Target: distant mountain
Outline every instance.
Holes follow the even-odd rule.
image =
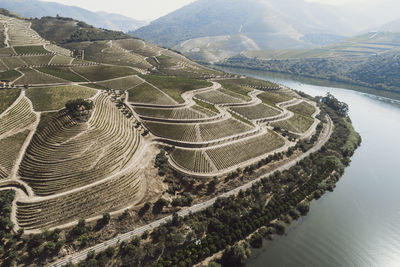
[[[383,31],[396,32],[400,32],[400,19],[394,21],[392,21],[383,25],[384,26],[379,27],[378,31]]]
[[[112,30],[125,32],[134,30],[147,24],[146,22],[137,20],[120,15],[101,12],[92,12],[88,10],[73,6],[68,6],[53,2],[44,2],[36,0],[0,0],[0,8],[3,8],[22,16],[30,18],[39,18],[45,16],[54,16],[58,15],[64,17],[69,17],[81,21],[83,21],[96,27]]]
[[[329,6],[306,2],[301,0],[199,0],[152,22],[152,23],[129,34],[158,44],[176,49],[198,60],[213,61],[232,55],[244,50],[257,49],[297,48],[318,46],[342,40],[344,35],[350,35],[355,32],[350,23],[338,16],[339,10]]]
[[[104,29],[97,28],[90,25],[84,22],[75,20],[74,19],[57,16],[58,17],[50,17],[46,16],[46,17],[31,19],[31,27],[43,38],[50,41],[54,42],[58,44],[63,44],[73,42],[94,41],[105,40],[126,39],[130,38],[130,36],[120,31],[115,31]]]

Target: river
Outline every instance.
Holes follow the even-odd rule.
[[[309,84],[304,78],[300,81],[287,76],[261,72],[232,69],[228,71],[242,74],[261,79],[270,80],[304,92],[312,96],[324,95],[329,91],[340,100],[349,104],[350,109],[349,114],[355,128],[362,136],[362,144],[353,157],[350,165],[332,193],[328,192],[321,199],[312,202],[309,214],[293,224],[288,230],[285,236],[277,238],[273,241],[264,241],[263,249],[254,249],[252,258],[248,261],[247,265],[253,267],[278,266],[369,266],[400,267],[400,112],[400,102],[372,95],[330,86],[329,82],[325,82],[325,86]]]

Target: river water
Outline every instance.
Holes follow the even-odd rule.
[[[287,76],[245,70],[241,71],[229,69],[229,71],[243,74],[260,79],[270,80],[304,92],[313,96],[322,95],[330,92],[340,100],[349,104],[350,109],[349,114],[357,131],[361,134],[363,141],[361,146],[352,158],[352,162],[332,193],[326,193],[321,199],[312,202],[309,214],[291,225],[285,236],[277,238],[273,241],[265,241],[262,249],[253,250],[253,255],[247,265],[252,267],[279,266],[369,266],[400,267],[400,102],[341,88],[331,87],[328,81],[324,85],[313,85],[303,79],[299,81]]]

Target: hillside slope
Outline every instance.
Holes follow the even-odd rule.
[[[247,68],[279,72],[345,82],[349,82],[355,84],[375,88],[388,92],[391,97],[396,97],[389,93],[400,93],[400,33],[382,32],[373,32],[351,38],[343,42],[321,48],[308,50],[286,50],[264,51],[249,51],[230,58],[220,63],[221,65],[233,67],[243,67]]]
[[[137,20],[116,14],[111,14],[103,12],[98,13],[74,6],[68,6],[53,2],[46,2],[35,0],[0,0],[0,7],[11,11],[25,17],[38,18],[45,16],[51,16],[55,17],[57,15],[64,17],[68,17],[88,23],[97,27],[106,29],[126,32],[129,31],[134,30],[147,24],[146,22]]]
[[[313,4],[303,1],[286,0],[282,1],[271,0],[267,1],[249,0],[212,0],[199,0],[153,22],[149,25],[141,28],[130,34],[148,40],[157,44],[175,48],[199,60],[213,61],[217,58],[223,58],[227,55],[252,48],[268,49],[279,48],[307,47],[335,42],[341,39],[341,35],[349,34],[353,32],[350,25],[338,16],[335,7]]]

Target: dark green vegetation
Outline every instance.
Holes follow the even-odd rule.
[[[7,70],[9,71],[0,72],[0,80],[3,81],[13,81],[22,75],[21,74],[21,73],[15,70]]]
[[[161,90],[170,96],[179,103],[183,103],[184,101],[181,94],[187,91],[208,87],[212,85],[212,83],[206,81],[200,80],[196,80],[183,77],[175,77],[156,75],[148,75],[144,76],[142,75],[141,77]]]
[[[80,98],[79,99],[69,100],[65,105],[66,110],[73,118],[78,120],[81,121],[86,121],[89,116],[89,111],[93,109],[93,102],[84,100],[85,99]]]
[[[144,83],[140,85],[139,85],[134,88],[128,90],[129,96],[128,101],[136,103],[149,103],[163,105],[169,105],[174,104],[173,101],[168,98],[160,91],[149,84],[148,83]]]
[[[20,55],[23,54],[47,54],[50,52],[47,50],[45,50],[43,46],[15,46],[13,47],[16,53]]]
[[[181,218],[175,214],[170,222],[157,228],[150,234],[150,239],[147,234],[139,238],[135,238],[130,242],[123,242],[112,256],[108,256],[108,261],[112,261],[117,265],[124,265],[141,262],[152,262],[157,261],[156,266],[191,266],[220,251],[226,250],[220,262],[223,266],[241,266],[248,255],[248,244],[237,242],[256,232],[250,239],[250,243],[254,246],[260,246],[260,235],[267,237],[273,234],[284,234],[287,224],[302,215],[306,215],[309,209],[309,204],[314,198],[318,198],[326,191],[334,191],[335,184],[344,172],[344,167],[350,163],[350,158],[354,151],[361,143],[360,137],[349,124],[349,117],[325,105],[323,108],[333,120],[335,127],[331,137],[321,150],[300,161],[297,165],[284,172],[276,172],[270,176],[262,179],[246,191],[240,191],[237,196],[218,199],[213,206],[204,211]],[[256,178],[260,163],[251,169],[239,170],[232,177],[244,177],[253,173]],[[78,266],[85,266],[90,261],[98,264],[98,258],[105,253],[90,257],[85,262],[81,262]],[[297,145],[296,149],[306,151],[310,146]],[[162,200],[162,207],[169,205],[167,201]],[[284,155],[276,155],[277,160]],[[340,106],[338,100],[333,100],[337,102],[336,107]],[[324,103],[329,97],[322,98]]]
[[[219,110],[213,105],[202,101],[197,99],[195,99],[193,100],[197,103],[196,104],[202,107],[212,111],[216,113],[219,113]]]
[[[46,73],[59,78],[70,81],[75,82],[86,82],[86,80],[82,77],[72,72],[69,68],[65,67],[60,67],[50,66],[52,67],[48,67],[36,68],[41,72]]]
[[[21,90],[19,89],[3,89],[5,90],[0,90],[0,114],[4,112],[18,97],[20,94]]]
[[[35,18],[36,19],[31,20],[32,24],[32,28],[37,32],[45,39],[59,43],[79,42],[86,41],[109,40],[119,39],[130,38],[129,36],[121,32],[114,31],[96,28],[85,23],[85,22],[73,20],[74,19],[59,17],[43,17],[39,19]]]
[[[36,111],[47,111],[58,110],[64,107],[65,103],[69,100],[75,99],[80,97],[85,99],[91,97],[95,94],[95,90],[85,87],[72,85],[74,86],[43,87],[41,88],[32,88],[28,89],[26,93],[27,97],[31,100]]]

